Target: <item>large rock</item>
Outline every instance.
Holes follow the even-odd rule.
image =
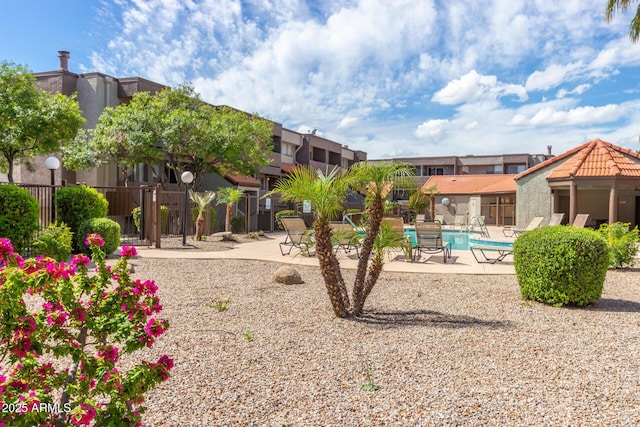
[[[300,273],[292,267],[286,265],[278,268],[273,275],[273,281],[277,283],[281,283],[290,285],[295,284],[302,284],[303,282]]]

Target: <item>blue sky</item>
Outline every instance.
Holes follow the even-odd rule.
[[[24,65],[36,72],[56,70],[58,66],[57,50],[71,51],[69,69],[77,73],[97,71],[117,77],[139,76],[171,86],[190,81],[205,100],[213,104],[226,104],[280,122],[287,128],[302,131],[317,129],[323,136],[369,153],[370,158],[513,153],[545,153],[550,144],[555,155],[597,137],[634,150],[640,149],[640,44],[633,45],[627,36],[632,13],[620,14],[608,25],[604,19],[605,0],[324,0],[198,0],[0,0],[0,59]]]

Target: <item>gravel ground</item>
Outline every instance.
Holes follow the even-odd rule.
[[[279,264],[234,260],[167,260],[138,258],[133,260],[138,278],[155,278],[164,307],[162,315],[172,323],[168,332],[142,356],[150,360],[166,353],[175,359],[171,379],[149,392],[144,426],[355,426],[508,425],[625,426],[640,425],[640,289],[637,270],[608,272],[602,300],[588,308],[557,308],[521,300],[515,277],[384,273],[367,301],[366,315],[358,319],[335,319],[318,268],[298,267],[305,283],[301,285],[272,284],[271,277]],[[230,297],[226,311],[217,311],[214,304]],[[346,280],[352,281],[354,272],[346,271]]]

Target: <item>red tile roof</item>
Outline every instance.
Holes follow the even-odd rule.
[[[516,176],[516,180],[529,174],[554,164],[564,161],[564,163],[558,165],[546,178],[550,179],[564,179],[574,177],[613,177],[617,176],[634,177],[640,177],[640,153],[600,140],[596,139],[579,146],[528,169]]]
[[[294,164],[293,164],[282,162],[280,165],[282,171],[286,173],[290,172],[295,166]]]
[[[233,184],[235,185],[253,187],[260,187],[260,181],[254,178],[238,174],[228,174],[224,177]]]
[[[511,174],[493,174],[489,175],[477,174],[471,174],[469,175],[445,175],[431,176],[421,188],[425,189],[436,185],[439,194],[443,194],[452,195],[456,194],[460,195],[467,194],[493,194],[516,193],[515,175]]]

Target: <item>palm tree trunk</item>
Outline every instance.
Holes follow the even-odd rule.
[[[368,263],[373,247],[375,239],[380,227],[384,210],[383,199],[375,199],[370,208],[370,215],[369,222],[360,253],[361,255],[359,260],[353,287],[352,302],[361,301],[364,303],[363,296]],[[356,307],[352,307],[352,313]]]
[[[199,214],[196,221],[196,235],[195,237],[197,241],[201,241],[204,230],[204,215],[200,214]]]
[[[231,228],[232,208],[233,204],[227,204],[226,208],[225,227],[225,232],[231,232]]]
[[[358,299],[354,298],[351,313],[354,316],[358,316],[362,314],[365,301],[376,283],[383,269],[384,261],[384,254],[376,254],[369,267],[369,272],[364,284],[362,292]]]
[[[336,317],[341,318],[348,316],[349,299],[347,289],[341,274],[338,262],[333,251],[333,246],[331,242],[331,232],[327,220],[316,220],[314,223],[314,231],[316,255],[319,261],[321,273],[324,279],[326,288]]]

